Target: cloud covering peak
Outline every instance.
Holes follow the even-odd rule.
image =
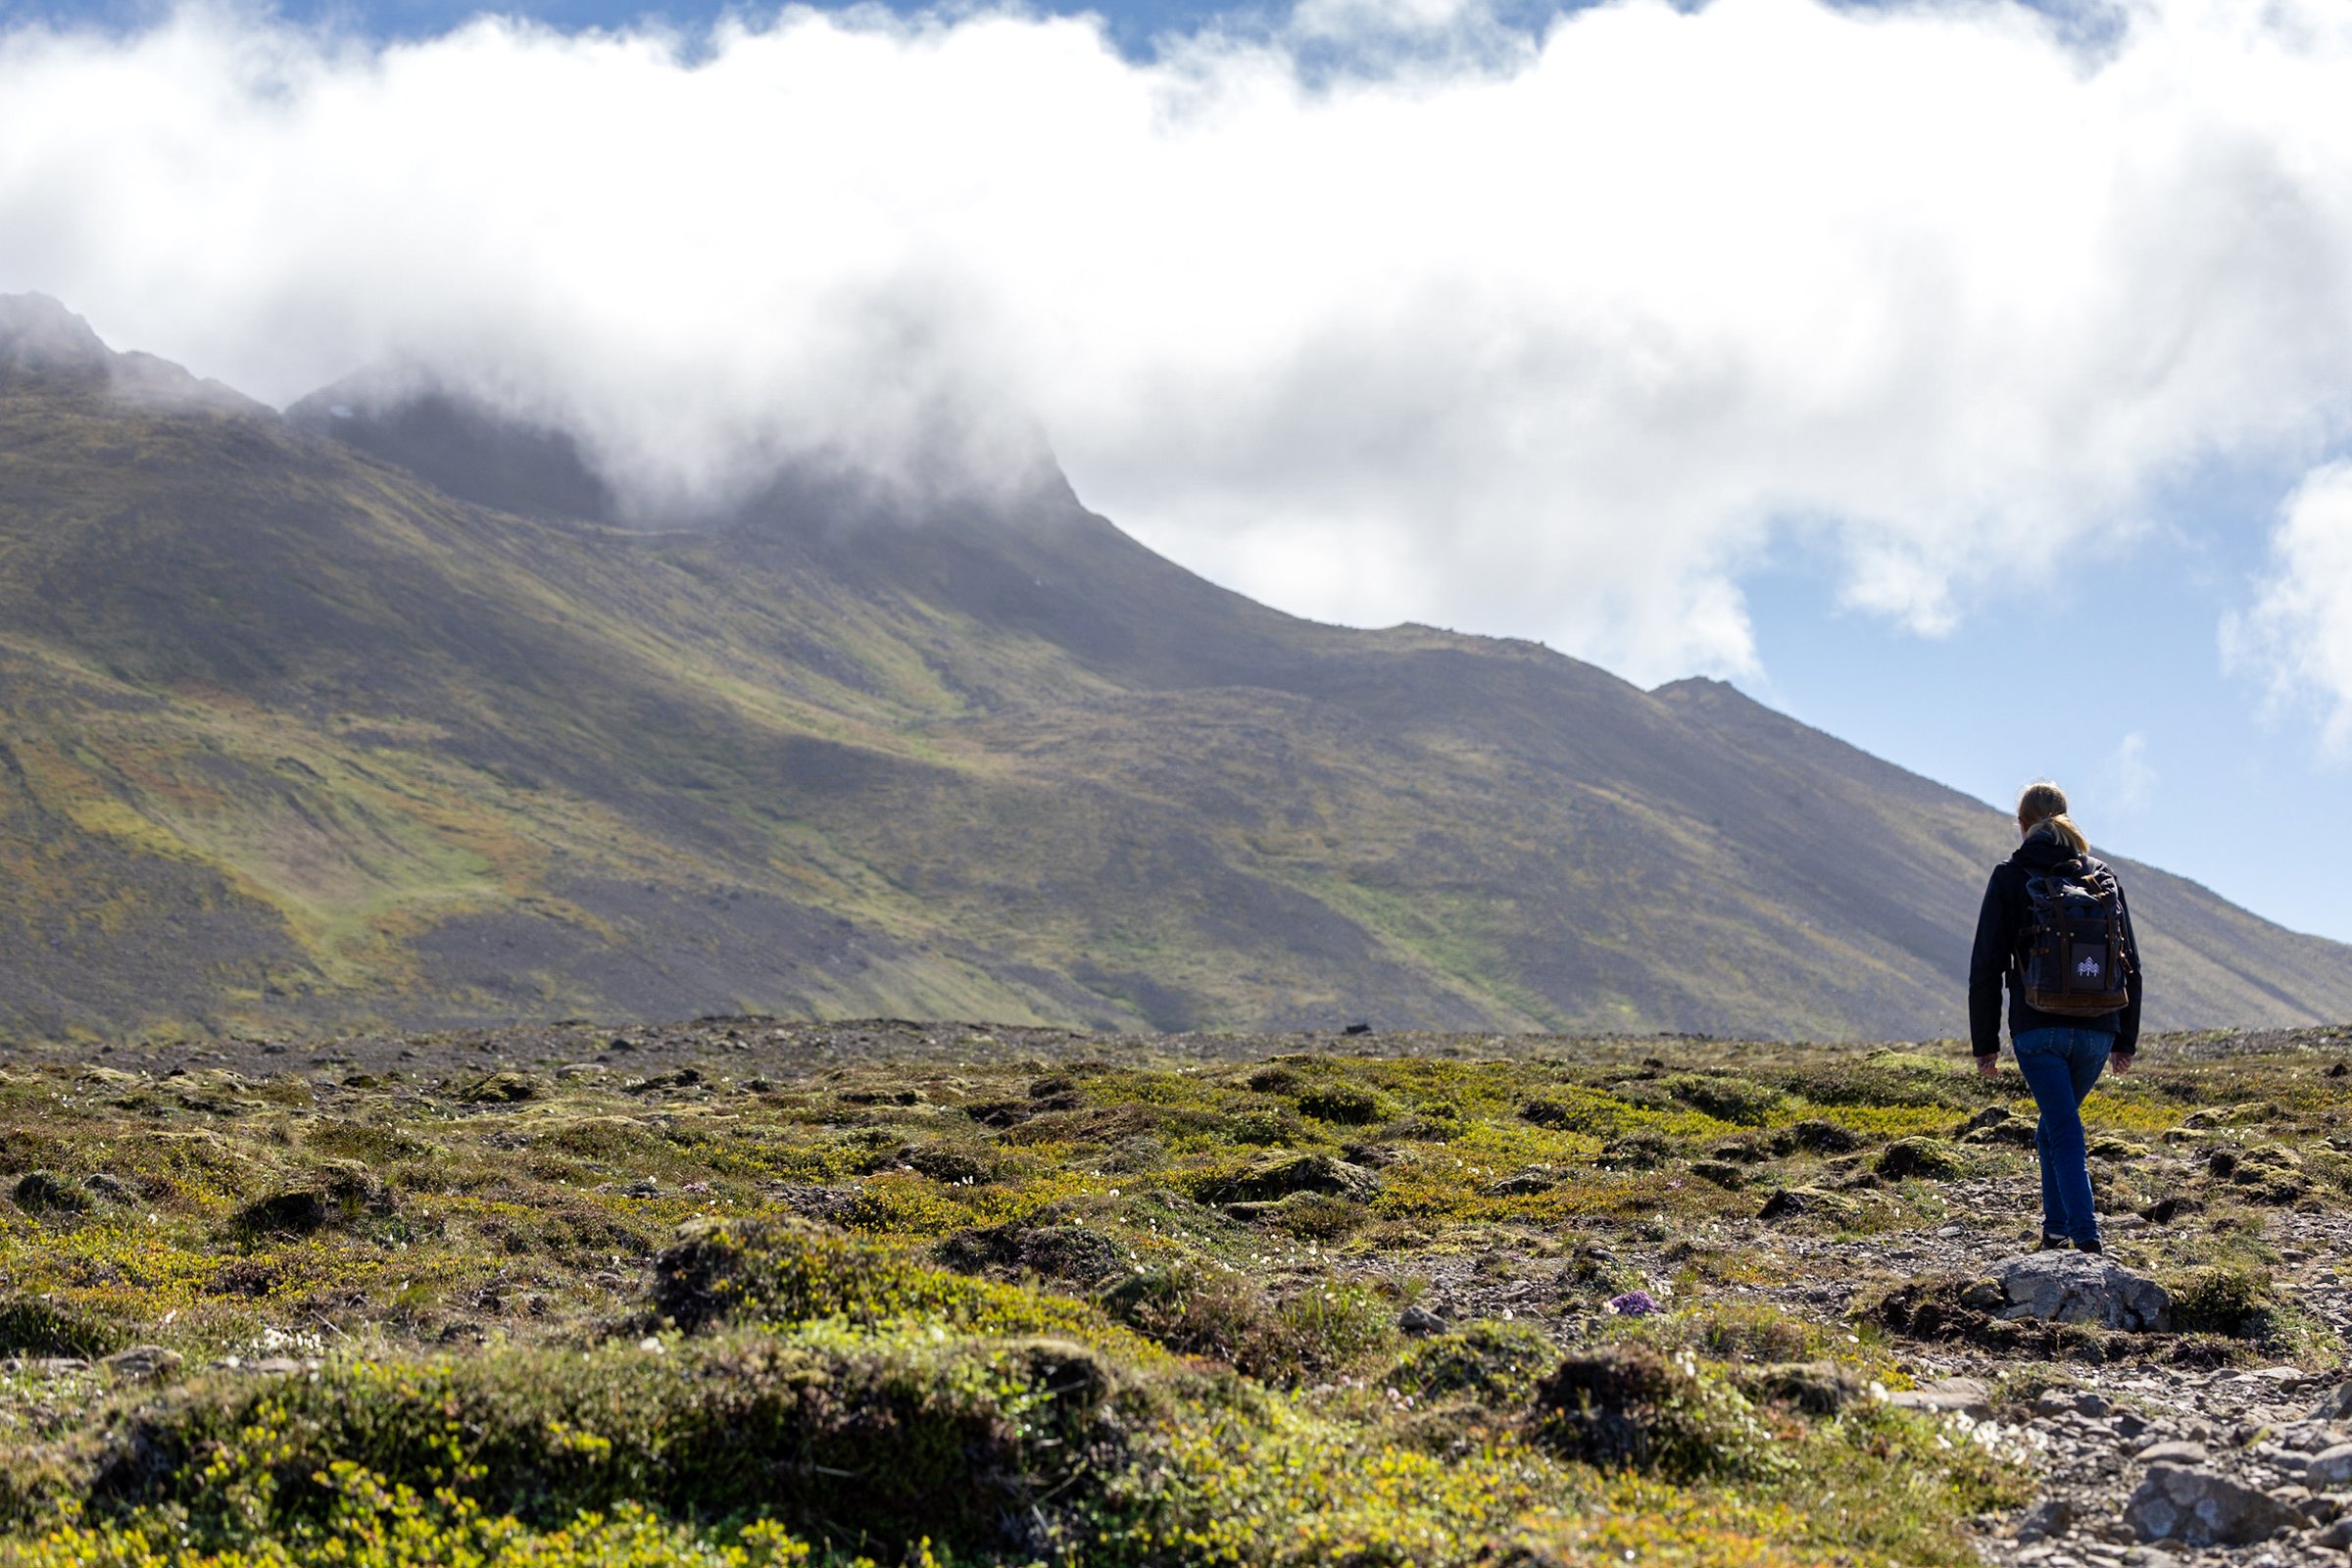
[[[786,455],[983,471],[1042,424],[1082,497],[1181,561],[1287,609],[1363,623],[1407,617],[1536,635],[1642,678],[1753,665],[1739,574],[1781,540],[1827,553],[1848,602],[1933,633],[1998,583],[2053,579],[2066,560],[2130,534],[2148,495],[2200,460],[2302,454],[2314,466],[2352,429],[2352,12],[2333,4],[2137,0],[2084,42],[2044,13],[1976,0],[1851,10],[1800,0],[1615,0],[1522,37],[1457,0],[1315,0],[1268,36],[1200,35],[1131,61],[1093,23],[998,11],[925,19],[796,9],[691,39],[652,31],[571,36],[492,20],[423,43],[377,45],[198,8],[127,36],[22,28],[0,39],[0,286],[59,294],[107,333],[281,402],[368,363],[403,363],[581,439],[620,489],[654,508],[724,494]],[[2248,612],[2272,624],[2311,613],[2305,594],[2273,590]],[[2311,660],[2296,677],[2352,698],[2340,661]],[[2309,529],[2348,526],[2315,501]]]

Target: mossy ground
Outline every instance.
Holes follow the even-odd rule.
[[[2027,1469],[1880,1398],[1905,1382],[1908,1344],[1869,1314],[1817,1304],[1873,1255],[1892,1288],[1907,1249],[1965,1207],[1962,1184],[2032,1174],[2017,1078],[1982,1084],[1949,1044],[1888,1051],[1666,1042],[1131,1040],[711,1019],[693,1027],[263,1047],[171,1070],[131,1049],[88,1061],[21,1055],[0,1079],[0,1560],[29,1563],[1970,1563],[1969,1521],[2028,1495]],[[2088,1102],[2107,1206],[2163,1212],[2115,1250],[2175,1280],[2194,1332],[2088,1353],[2336,1356],[2333,1330],[2274,1292],[2265,1210],[2352,1202],[2333,1035],[2243,1054],[2182,1040]],[[1778,1226],[1757,1220],[1769,1193],[1817,1194]]]

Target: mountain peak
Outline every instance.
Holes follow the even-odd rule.
[[[32,292],[0,296],[0,388],[23,384],[49,391],[99,392],[142,407],[166,412],[201,410],[274,417],[271,411],[220,382],[196,376],[178,365],[145,353],[118,353],[110,349],[86,319],[50,295]]]
[[[0,296],[0,371],[104,374],[113,356],[88,322],[52,297],[38,292]]]

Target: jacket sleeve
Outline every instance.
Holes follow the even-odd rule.
[[[2119,1029],[2111,1054],[2129,1057],[2135,1053],[2140,1024],[2143,983],[2142,969],[2128,906],[2119,883],[2118,902],[2122,924],[2127,964],[2127,1001],[2119,1019]]]
[[[1997,1054],[1999,1050],[2003,992],[2013,943],[2006,901],[2002,897],[2000,868],[1996,868],[1988,881],[1979,917],[1969,974],[1969,1009],[1973,1053],[1981,1058]],[[2136,1005],[2128,1016],[2136,1021]]]

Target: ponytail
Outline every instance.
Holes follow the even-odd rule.
[[[2044,780],[2028,785],[2018,801],[2017,818],[2028,837],[2046,831],[2076,856],[2085,855],[2089,849],[2087,839],[2070,817],[2067,797],[2057,784]]]

